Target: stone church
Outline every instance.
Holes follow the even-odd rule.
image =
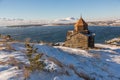
[[[66,40],[64,46],[68,47],[77,48],[81,48],[85,49],[90,48],[94,48],[94,35],[95,37],[94,33],[90,32],[88,29],[88,25],[82,18],[82,17],[75,23],[74,28],[74,30],[72,31],[68,31],[67,33]]]

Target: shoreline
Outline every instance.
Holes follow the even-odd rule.
[[[7,25],[5,26],[6,25],[2,26],[0,24],[0,27],[34,27],[47,26],[74,26],[74,22],[73,24],[29,24],[25,25],[27,24],[23,25]],[[93,26],[97,27],[96,26],[102,27],[100,26],[105,27],[120,27],[120,25],[114,26],[116,25],[91,25],[87,24],[90,26],[95,27]]]

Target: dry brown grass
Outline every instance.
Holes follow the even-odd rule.
[[[15,59],[15,58],[11,56],[10,58],[9,56],[8,64],[15,66],[19,64],[19,61]]]
[[[14,50],[15,52],[15,49],[10,45],[12,44],[7,43],[6,45],[6,49],[9,50]]]
[[[73,64],[70,64],[68,67],[73,70],[75,74],[81,78],[83,78],[85,80],[96,80],[94,78],[90,78],[90,76],[89,76],[83,72],[78,72],[75,68]]]
[[[6,62],[0,61],[0,65],[4,65],[8,63]]]
[[[6,64],[14,66],[19,66],[17,65],[21,63],[13,57],[8,57],[10,58],[6,61],[5,62],[1,61],[0,62],[1,65],[5,65]]]
[[[25,64],[17,60],[13,57],[10,57],[8,61],[7,60],[7,64],[14,66],[17,66],[19,68],[17,69],[22,69],[23,71],[23,73],[25,80],[28,80],[26,79],[30,76],[31,72],[31,71],[27,69]]]
[[[10,57],[9,58],[6,62],[8,64],[13,66],[17,66],[19,70],[20,69],[21,69],[26,65],[22,62],[21,62],[13,57],[12,56]]]
[[[27,77],[28,79],[31,73],[30,70],[29,70],[24,67],[23,69],[23,73],[25,80],[27,80]]]
[[[80,76],[79,77],[84,79],[85,80],[95,80],[95,78],[92,78],[86,74],[82,72],[80,72],[74,71],[76,75]]]
[[[59,66],[59,67],[63,67],[63,64],[61,62],[54,58],[50,57],[49,56],[48,60],[53,62]]]
[[[96,53],[92,55],[94,58],[100,59],[101,57],[102,56],[98,53]]]
[[[11,45],[11,43],[9,42],[6,41],[8,40],[2,39],[2,41],[0,41],[0,50],[5,50],[3,49],[10,50],[15,50]]]
[[[75,69],[73,64],[70,64],[68,67],[73,70]]]
[[[26,65],[22,62],[21,62],[13,57],[12,56],[10,57],[9,58],[7,61],[4,61],[6,62],[0,61],[0,65],[6,65],[17,66],[19,70],[20,69],[21,69]]]
[[[6,49],[6,47],[0,47],[0,50],[2,50]]]

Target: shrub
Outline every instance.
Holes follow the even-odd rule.
[[[40,54],[35,55],[33,58],[29,58],[30,63],[29,70],[33,71],[36,70],[43,70],[44,66],[44,65],[43,61],[40,61],[40,58],[43,56]]]
[[[44,62],[39,59],[41,59],[43,54],[37,53],[37,48],[34,48],[34,45],[30,44],[28,40],[25,44],[26,50],[26,54],[30,63],[30,64],[25,66],[24,73],[25,79],[23,80],[27,80],[29,77],[31,73],[31,72],[43,70],[44,66],[45,66]]]
[[[38,54],[37,52],[37,48],[34,48],[34,45],[31,45],[31,44],[27,42],[25,45],[26,49],[26,54],[28,58],[29,62],[30,60],[30,65],[26,67],[28,70],[33,71],[39,70],[43,70],[43,69],[45,65],[43,61],[40,61],[41,58],[43,54]]]

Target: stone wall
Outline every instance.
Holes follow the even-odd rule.
[[[65,46],[67,47],[80,48],[88,48],[88,36],[84,35],[85,34],[77,33],[79,34],[75,34],[70,37],[69,34],[67,37],[69,36],[69,40],[68,38],[66,42],[65,40]]]

